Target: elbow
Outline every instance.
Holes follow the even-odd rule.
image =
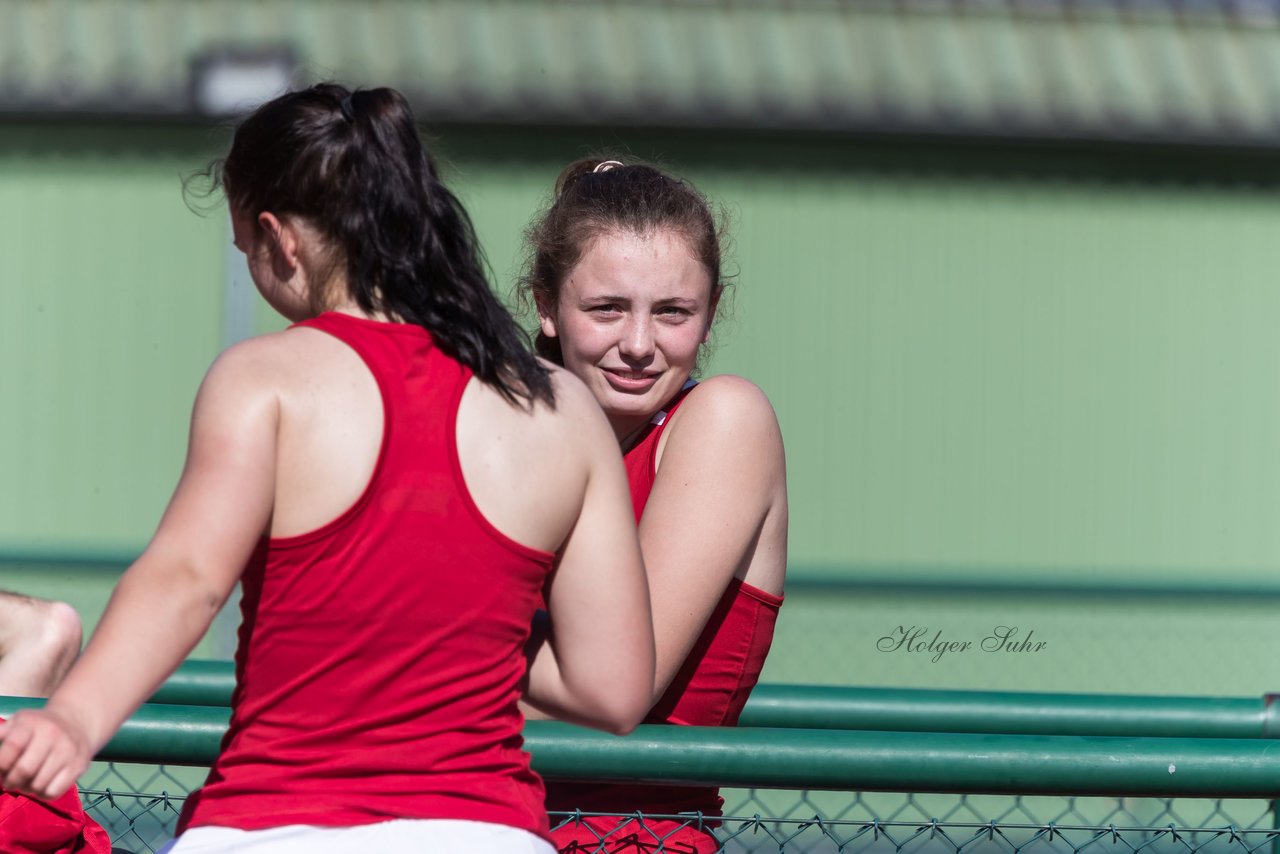
[[[627,722],[619,722],[618,725],[606,727],[604,731],[616,736],[626,736],[633,732],[638,725],[639,721],[634,720]]]
[[[649,669],[645,679],[639,680],[627,692],[620,691],[615,694],[615,707],[609,731],[616,735],[625,735],[630,733],[645,720],[657,700],[652,697],[653,680]]]
[[[580,708],[579,723],[619,736],[630,734],[644,720],[651,708],[650,695],[647,685],[638,683],[633,686],[621,686],[615,684],[614,689],[606,694],[600,694],[585,708]]]
[[[639,724],[643,722],[650,708],[646,697],[643,703],[624,705],[612,710],[602,719],[600,728],[616,736],[625,736],[634,731]]]
[[[224,582],[234,576],[223,572],[219,566],[210,564],[199,556],[176,551],[161,552],[148,549],[125,574],[118,586],[119,591],[129,587],[141,588],[164,598],[171,610],[186,619],[207,626],[222,608],[234,584]]]
[[[613,694],[612,713],[607,730],[615,735],[627,735],[643,722],[657,701],[653,696],[654,680],[653,662],[651,658],[647,668],[639,668],[631,683]]]
[[[637,726],[643,722],[652,707],[648,690],[636,692],[628,702],[619,704],[608,730],[615,735],[626,735],[635,730]]]
[[[627,735],[643,722],[653,705],[655,662],[651,646],[636,644],[638,650],[624,646],[601,655],[599,649],[591,650],[585,655],[564,655],[559,658],[559,687],[556,705],[563,719],[617,735]]]

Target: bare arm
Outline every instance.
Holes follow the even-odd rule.
[[[584,452],[588,465],[579,516],[558,554],[557,566],[547,596],[553,630],[546,643],[540,645],[529,667],[528,702],[554,717],[621,733],[631,730],[649,709],[654,663],[653,629],[646,582],[631,509],[625,474],[612,432],[590,394],[574,381],[568,394],[558,391],[559,407],[571,422],[572,434],[563,436]]]
[[[688,396],[668,427],[655,481],[639,529],[655,623],[656,671],[651,701],[656,704],[680,670],[732,578],[751,576],[759,586],[781,591],[786,559],[786,504],[785,465],[781,435],[773,409],[761,391],[746,380],[725,375],[705,381]]]
[[[86,651],[43,710],[20,712],[0,728],[0,774],[4,787],[52,799],[66,790],[123,722],[179,664],[204,633],[238,579],[245,562],[269,524],[274,496],[278,404],[266,380],[258,344],[248,341],[223,355],[207,375],[195,403],[187,461],[180,481],[150,545],[122,577]]]

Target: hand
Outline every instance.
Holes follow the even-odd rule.
[[[28,794],[47,800],[55,799],[67,791],[87,768],[94,754],[82,730],[66,717],[46,708],[17,711],[9,722],[0,723],[0,785],[6,790]]]

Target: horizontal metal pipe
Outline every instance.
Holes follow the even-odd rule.
[[[1280,745],[1264,740],[1147,738],[884,732],[833,730],[643,726],[630,736],[616,737],[558,722],[536,720],[526,725],[526,745],[534,757],[534,768],[547,777],[763,787],[879,791],[1127,796],[1242,797],[1272,798],[1280,795]],[[105,760],[203,765],[214,760],[229,716],[225,708],[151,704],[141,707],[100,755]],[[41,702],[0,697],[0,717]]]
[[[1130,598],[1149,602],[1158,598],[1228,603],[1280,598],[1280,580],[1270,575],[1227,577],[1207,570],[1175,576],[1125,573],[1097,576],[1066,569],[1028,574],[1012,572],[1006,568],[978,565],[940,568],[926,565],[890,566],[878,564],[856,563],[789,566],[787,577],[787,592],[808,595],[856,595],[867,591],[916,595],[1009,596],[1045,596],[1084,598]],[[143,550],[141,545],[132,549],[90,547],[78,549],[37,544],[27,545],[0,546],[0,566],[37,566],[60,565],[99,567],[104,573],[118,574],[129,566]],[[1229,151],[1233,160],[1217,161],[1219,176],[1223,165],[1239,164],[1239,148]]]
[[[887,732],[753,728],[641,727],[629,737],[618,738],[556,722],[533,722],[526,730],[536,769],[545,776],[608,780],[632,780],[755,787],[882,791],[1123,796],[1274,797],[1280,793],[1280,747],[1266,741],[1227,739],[1180,739]]]
[[[202,766],[211,764],[220,751],[221,739],[229,724],[230,708],[223,706],[191,706],[171,704],[145,704],[130,717],[97,758],[108,761]],[[27,698],[0,697],[0,717],[7,717],[19,708],[38,708],[45,701]]]
[[[1268,698],[1185,697],[959,691],[791,685],[757,685],[741,716],[741,726],[1022,734],[1170,737],[1189,738],[1261,738],[1275,735],[1269,727],[1273,712]]]
[[[230,706],[235,684],[234,666],[232,662],[217,660],[187,660],[181,664],[175,673],[166,680],[150,699],[150,703],[215,706]]]
[[[1259,738],[1279,735],[1274,712],[1280,711],[1268,698],[1179,697],[960,691],[767,684],[756,687],[741,716],[740,726],[943,732],[1215,738]],[[188,660],[156,693],[150,702],[218,706],[229,705],[235,683],[231,662]]]

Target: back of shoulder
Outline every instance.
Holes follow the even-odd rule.
[[[459,416],[459,437],[491,459],[504,458],[530,475],[546,477],[564,486],[573,481],[584,481],[594,460],[603,454],[619,455],[616,441],[601,410],[585,386],[568,371],[555,366],[550,373],[556,403],[553,407],[541,402],[529,406],[512,403],[493,388],[473,379],[463,400]]]
[[[288,329],[243,340],[229,347],[220,354],[208,372],[208,377],[217,381],[231,380],[246,383],[273,386],[278,390],[299,379],[325,374],[335,360],[360,364],[359,360],[348,346],[324,332],[304,327]]]
[[[598,403],[584,384],[567,369],[551,365],[551,377],[555,400],[554,409],[542,404],[537,404],[529,415],[538,432],[565,445],[570,452],[581,457],[587,464],[598,454],[619,455],[617,441]]]
[[[285,333],[274,333],[244,340],[233,345],[220,353],[207,372],[201,387],[201,393],[250,395],[278,392],[280,383],[291,369],[301,361],[284,338]]]
[[[561,368],[552,372],[555,407],[540,402],[528,407],[510,402],[495,389],[473,378],[467,387],[459,406],[456,437],[460,464],[466,485],[481,512],[500,530],[516,541],[548,551],[558,551],[579,517],[593,482],[613,464],[618,479],[624,479],[620,452],[602,412],[584,386]]]

